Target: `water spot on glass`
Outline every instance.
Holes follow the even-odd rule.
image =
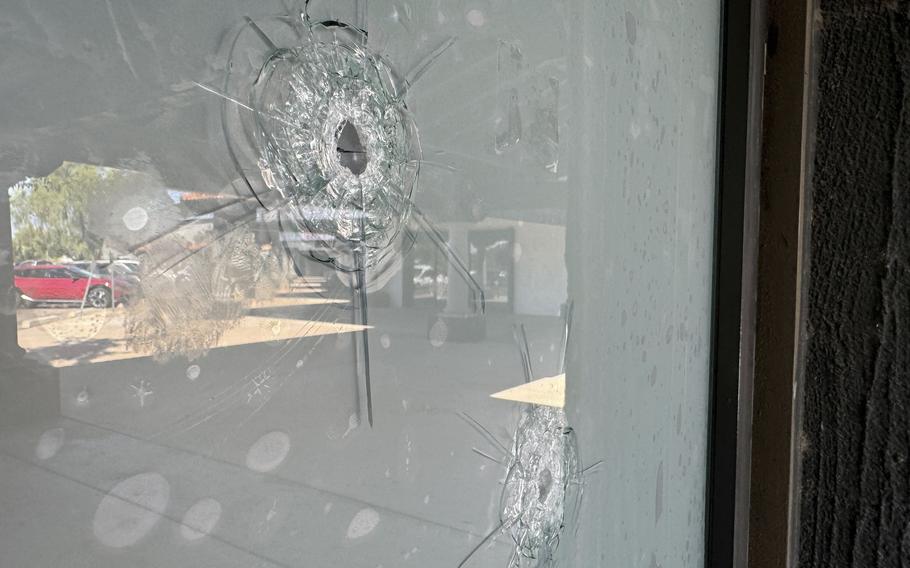
[[[409,551],[404,554],[403,557],[404,560],[408,560],[411,556],[415,554],[419,551],[419,547],[414,547]]]
[[[430,499],[430,495],[428,494],[424,496],[423,502],[425,505],[429,504]]]
[[[627,40],[631,45],[635,44],[637,36],[637,21],[635,17],[632,13],[627,11],[625,14],[625,20],[626,28]]]
[[[200,539],[209,534],[213,531],[219,520],[222,512],[222,506],[217,500],[210,498],[204,498],[193,504],[185,513],[181,523],[180,530],[181,536],[186,539],[192,541]]]
[[[435,322],[431,327],[429,334],[429,339],[432,346],[438,348],[445,344],[448,333],[448,328],[446,323],[440,319]]]
[[[391,476],[391,471],[389,467],[388,466],[384,474],[386,478],[390,478]]]
[[[246,457],[246,466],[251,470],[264,473],[272,471],[281,465],[289,453],[290,449],[290,439],[287,433],[279,431],[274,431],[264,435],[255,442],[250,448]]]
[[[252,527],[254,536],[259,539],[267,538],[272,531],[272,522],[278,515],[278,505],[279,501],[277,497],[273,497],[268,510],[263,517],[258,512],[253,515],[254,520]]]
[[[523,127],[522,124],[518,92],[516,89],[512,89],[509,94],[508,102],[506,103],[506,107],[501,110],[505,117],[496,119],[496,132],[494,144],[494,149],[497,154],[501,154],[507,149],[515,145],[521,140]]]
[[[351,341],[350,334],[346,333],[340,333],[336,335],[335,345],[336,349],[340,350],[349,347]]]
[[[655,498],[655,525],[659,520],[663,511],[663,487],[664,481],[663,466],[663,462],[661,461],[658,467],[656,479]]]
[[[380,338],[380,342],[381,346],[385,349],[389,349],[391,345],[391,339],[389,335],[387,334],[382,334]]]
[[[551,343],[549,346],[550,353],[551,352],[555,352],[556,347],[555,343]]]
[[[201,369],[199,365],[192,365],[186,369],[186,376],[189,380],[194,381],[199,377],[201,373]]]
[[[358,539],[368,535],[375,530],[380,521],[380,515],[374,510],[370,508],[366,508],[359,511],[350,522],[346,535],[348,539]]]
[[[142,229],[147,225],[149,218],[147,211],[142,207],[137,206],[130,209],[122,216],[122,221],[126,228],[131,231],[138,231]]]
[[[360,426],[360,418],[356,413],[352,413],[349,417],[347,430],[342,434],[342,438],[347,438],[348,434],[356,429]]]
[[[103,545],[114,548],[121,548],[133,545],[150,532],[162,517],[170,498],[170,487],[166,479],[158,473],[151,472],[136,475],[126,479],[117,484],[108,494],[103,497],[95,513],[93,524],[94,535]]]
[[[138,399],[140,408],[144,408],[147,398],[155,393],[148,387],[152,386],[144,379],[139,381],[139,385],[130,385],[134,392],[133,397]]]
[[[46,460],[52,458],[62,447],[65,441],[65,432],[63,428],[53,428],[42,433],[36,446],[35,453],[36,457],[40,460]]]
[[[514,243],[512,254],[514,262],[519,262],[522,256],[523,251],[520,243]]]
[[[405,399],[402,399],[401,404],[404,411],[407,411],[409,406],[409,401]]]
[[[302,367],[304,363],[305,362],[301,359],[296,362],[296,368],[298,368],[298,369]]]
[[[465,17],[469,24],[475,27],[481,27],[486,24],[486,19],[485,15],[481,10],[477,9],[472,9],[467,12]]]
[[[583,57],[585,65],[589,68],[593,68],[594,64],[594,63],[593,59],[589,56],[588,55],[584,55]]]
[[[327,503],[326,503],[323,509],[323,513],[326,515],[330,513],[333,507],[333,503],[329,502]]]
[[[634,121],[630,123],[629,132],[633,139],[637,139],[641,133],[641,127],[637,124],[638,123]]]
[[[267,368],[252,378],[249,384],[250,389],[247,393],[247,404],[249,404],[255,399],[262,399],[264,405],[271,397],[272,386],[270,383],[272,376],[271,369]]]
[[[543,363],[544,361],[544,357],[542,354],[538,359],[540,363]]]
[[[90,399],[90,394],[87,387],[83,387],[83,388],[76,396],[76,403],[81,406],[87,405]]]

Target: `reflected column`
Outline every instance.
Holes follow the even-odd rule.
[[[447,285],[446,304],[444,310],[445,314],[468,315],[474,311],[469,304],[470,291],[467,284],[461,277],[456,268],[455,263],[449,262],[447,266]],[[469,255],[468,230],[465,223],[451,223],[448,227],[448,244],[455,255],[464,261],[468,261]]]
[[[477,310],[471,289],[464,276],[459,272],[457,264],[451,256],[452,254],[471,270],[470,264],[469,225],[465,223],[450,223],[446,225],[448,232],[448,244],[450,257],[447,266],[446,303],[442,313],[430,318],[428,332],[430,340],[435,344],[446,341],[465,342],[477,342],[484,340],[486,329],[484,315]]]

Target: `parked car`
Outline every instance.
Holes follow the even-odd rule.
[[[27,260],[16,264],[16,268],[22,268],[32,266],[43,266],[56,264],[49,260]]]
[[[46,265],[16,268],[14,272],[14,280],[15,292],[22,304],[28,307],[40,303],[80,303],[85,299],[86,305],[97,308],[107,307],[128,301],[134,287],[129,281],[116,277],[93,275],[77,267],[58,265]]]
[[[140,280],[139,275],[132,270],[135,270],[117,262],[98,261],[94,265],[94,274],[100,276],[110,276],[112,275],[127,281],[134,287],[139,284]],[[66,263],[66,266],[76,267],[85,271],[92,271],[92,261],[75,261],[71,263]]]

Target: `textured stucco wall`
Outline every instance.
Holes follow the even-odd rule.
[[[906,110],[910,85],[910,21],[906,2],[863,3],[831,0],[821,2],[819,40],[817,143],[812,193],[811,252],[805,379],[805,404],[801,445],[802,459],[800,549],[800,567],[861,566],[906,566],[910,561],[910,303],[910,165],[908,154],[910,131]]]

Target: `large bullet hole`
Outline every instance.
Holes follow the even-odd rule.
[[[368,156],[362,143],[356,127],[350,122],[345,120],[341,126],[337,141],[337,150],[340,163],[355,175],[360,175],[365,171],[368,163]]]

